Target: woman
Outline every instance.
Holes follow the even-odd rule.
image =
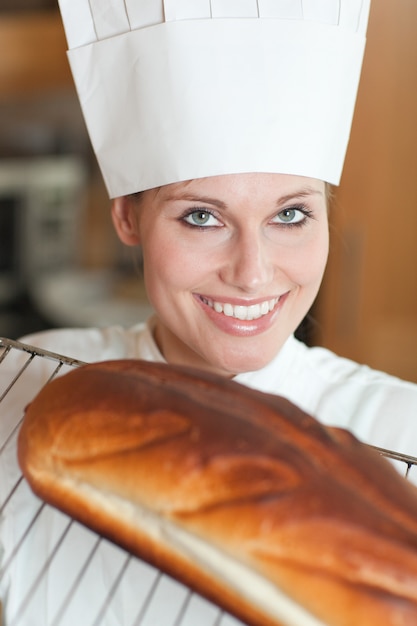
[[[155,313],[148,321],[127,329],[118,326],[102,329],[61,329],[22,338],[27,343],[85,361],[130,357],[186,365],[214,372],[260,390],[286,397],[325,424],[348,428],[365,442],[417,457],[417,386],[340,357],[323,348],[309,347],[294,337],[294,332],[310,310],[319,289],[327,261],[329,241],[328,220],[329,185],[316,179],[293,175],[249,173],[223,175],[175,183],[114,199],[112,205],[113,224],[120,239],[126,246],[141,246],[146,290]]]
[[[62,329],[23,338],[27,343],[85,361],[131,358],[186,364],[226,376],[251,387],[285,396],[325,423],[346,427],[367,442],[417,456],[417,386],[342,359],[321,348],[310,348],[295,339],[294,332],[311,307],[320,285],[328,255],[328,188],[340,180],[361,65],[369,2],[330,2],[200,1],[108,2],[104,11],[88,0],[60,3],[70,47],[70,60],[91,139],[113,202],[112,215],[117,234],[125,245],[142,247],[146,287],[155,315],[146,323],[130,328]],[[124,563],[119,552],[77,527],[68,527],[59,515],[48,508],[37,516],[38,504],[23,483],[16,487],[16,439],[11,438],[0,456],[2,509],[0,543],[4,552],[0,594],[9,620],[22,616],[21,624],[148,624],[173,625],[186,592],[138,561]],[[228,616],[218,622],[216,609],[193,598],[182,624],[230,624]],[[48,377],[44,360],[26,369],[26,403]],[[43,562],[47,553],[52,555],[47,575],[38,578],[35,564]],[[21,419],[21,412],[3,404],[8,423]],[[10,365],[11,382],[19,364],[11,354],[2,365]],[[154,600],[142,613],[149,590]],[[119,572],[123,572],[123,584],[113,587]],[[81,563],[83,579],[76,574]],[[108,590],[115,593],[107,603]]]

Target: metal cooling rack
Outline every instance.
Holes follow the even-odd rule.
[[[33,495],[21,473],[16,457],[16,439],[26,406],[45,383],[77,366],[83,362],[11,340],[0,338],[0,526],[10,506],[14,511],[22,511],[16,529],[0,532],[0,540],[12,534],[11,545],[7,546],[2,558],[0,544],[0,599],[7,605],[2,626],[114,626],[243,626],[238,621],[177,582],[114,545],[41,501]],[[8,588],[8,579],[13,578],[19,588],[18,598]],[[36,615],[46,615],[49,622],[38,621]]]
[[[2,556],[0,547],[0,600],[8,600],[3,626],[114,626],[238,626],[242,624],[182,585],[122,550],[36,498],[30,490],[19,469],[16,457],[16,439],[26,406],[44,384],[83,362],[0,337],[0,526],[10,506],[13,510],[14,527],[1,531],[0,538],[12,537]],[[377,448],[379,452],[390,459],[407,477],[417,462],[416,458]],[[36,615],[46,615],[49,622],[37,621]],[[8,581],[12,578],[17,583],[9,588]]]

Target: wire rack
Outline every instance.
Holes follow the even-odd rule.
[[[11,340],[0,338],[0,599],[8,609],[4,611],[3,626],[135,626],[243,626],[239,622],[179,583],[124,551],[43,502],[33,495],[20,471],[16,456],[16,439],[25,408],[42,386],[55,377],[81,365],[82,362]],[[378,448],[379,452],[390,459],[406,477],[417,466],[417,458]],[[7,521],[13,518],[13,527],[8,526]]]

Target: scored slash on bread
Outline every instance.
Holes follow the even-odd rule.
[[[83,366],[47,384],[28,407],[19,437],[18,455],[22,471],[37,495],[104,536],[170,574],[246,622],[255,626],[369,626],[373,624],[390,626],[417,623],[417,489],[400,476],[385,459],[342,429],[325,427],[285,399],[246,388],[230,380],[177,366],[122,359]]]

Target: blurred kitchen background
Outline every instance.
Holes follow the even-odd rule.
[[[65,37],[55,0],[0,0],[0,336],[15,338],[47,327],[103,325],[115,322],[128,325],[147,317],[150,308],[142,288],[140,254],[119,244],[111,225],[108,197],[89,145],[67,61]],[[343,179],[335,194],[331,214],[331,255],[323,287],[303,332],[307,343],[324,345],[343,355],[417,382],[417,3],[413,0],[373,0],[363,74]]]
[[[131,250],[119,244],[110,224],[109,201],[91,150],[66,58],[65,36],[55,0],[0,0],[0,332],[0,336],[15,338],[48,327],[102,325],[115,322],[127,324],[146,318],[150,310],[144,296],[140,278],[140,258],[134,260]]]

